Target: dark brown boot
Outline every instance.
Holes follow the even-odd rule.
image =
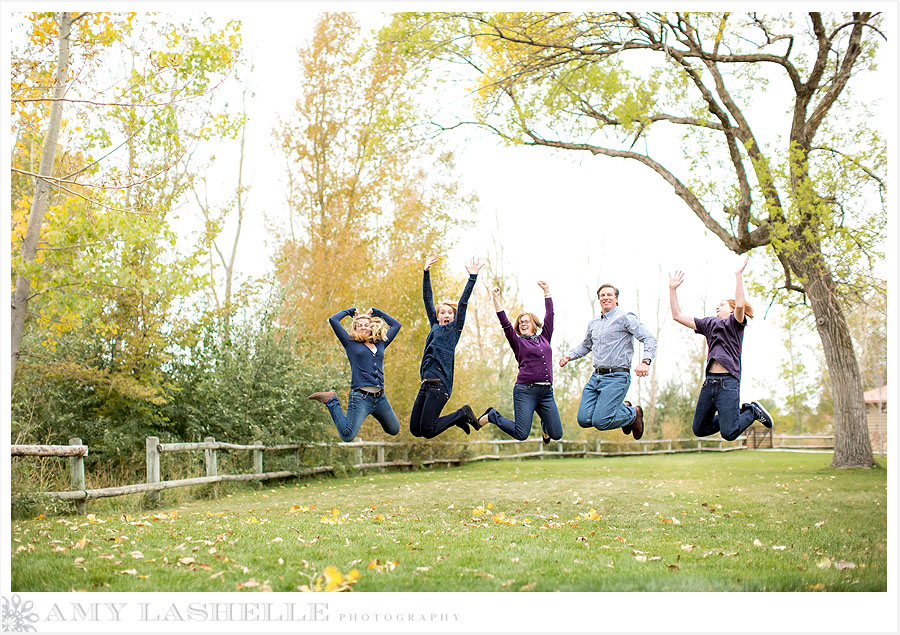
[[[623,434],[628,435],[632,434],[632,424],[627,424],[621,428]],[[632,406],[631,402],[626,400],[624,404],[628,406]]]
[[[643,435],[644,430],[643,419],[643,412],[642,407],[638,405],[639,406],[635,406],[635,418],[631,425],[632,425],[633,429],[632,433],[635,440],[639,440]]]

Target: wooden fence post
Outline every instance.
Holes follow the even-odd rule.
[[[354,452],[355,462],[356,465],[363,465],[363,446],[359,446],[354,448]]]
[[[500,447],[499,443],[494,442],[496,443],[492,443],[492,448],[495,455],[499,458],[500,454]]]
[[[697,442],[697,448],[698,452],[702,452],[702,443],[699,439]]]
[[[84,455],[69,457],[71,484],[72,490],[86,490],[84,466]],[[77,513],[84,515],[86,512],[86,499],[75,501]],[[78,438],[69,438],[69,444],[75,446],[82,445],[82,439]]]
[[[596,443],[596,451],[598,454],[601,453],[602,441],[600,438],[597,438]]]
[[[159,441],[158,437],[146,437],[146,482],[149,484],[160,482],[160,464]],[[145,497],[146,502],[152,505],[158,504],[160,497],[159,491],[148,491]]]
[[[214,448],[204,450],[205,465],[206,477],[217,476],[217,450]],[[219,490],[218,483],[213,483],[212,488],[213,496],[217,499],[219,495]],[[204,442],[209,443],[214,443],[215,439],[211,436],[204,437]]]
[[[588,447],[588,442],[589,441],[585,440],[582,442],[583,446],[583,457],[587,457]]]
[[[377,445],[377,462],[380,464],[384,464],[385,460],[385,449],[384,445]],[[383,465],[379,468],[379,472],[385,472]]]
[[[253,474],[262,474],[262,441],[257,440],[253,442],[253,445],[258,446],[259,449],[253,450]],[[262,484],[262,481],[256,481],[261,484]]]
[[[538,451],[539,455],[539,459],[543,460],[544,458],[544,448],[546,444],[544,444],[542,440],[539,446]]]

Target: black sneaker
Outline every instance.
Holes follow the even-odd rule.
[[[466,418],[456,423],[456,426],[460,427],[467,435],[470,434],[470,425],[474,425],[477,424],[474,413],[469,405],[467,404],[460,409],[464,412]]]
[[[758,420],[767,428],[772,428],[774,422],[770,413],[757,401],[753,401],[749,405],[754,411]]]
[[[485,411],[476,421],[472,426],[475,430],[479,430],[485,426],[489,423],[488,416],[490,412],[495,409],[492,407],[488,407]]]

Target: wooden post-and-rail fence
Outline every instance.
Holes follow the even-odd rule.
[[[551,451],[538,437],[520,441],[511,439],[462,442],[441,442],[445,446],[470,447],[475,455],[439,458],[433,456],[415,463],[409,460],[409,446],[403,443],[384,441],[358,441],[332,444],[326,443],[264,445],[260,440],[251,445],[218,442],[212,437],[206,437],[203,442],[183,443],[160,443],[158,437],[147,437],[146,442],[146,483],[93,489],[86,489],[84,457],[88,455],[88,447],[78,438],[69,439],[69,445],[11,445],[11,456],[69,457],[71,490],[43,493],[50,497],[74,502],[78,513],[85,514],[86,501],[143,492],[149,504],[158,503],[162,490],[195,485],[212,484],[217,497],[220,482],[257,481],[334,472],[334,466],[328,465],[270,472],[264,472],[264,452],[283,451],[330,447],[344,448],[353,451],[352,468],[361,470],[394,467],[413,467],[417,465],[456,464],[488,460],[532,458],[640,455],[711,451],[722,452],[755,448],[754,439],[743,439],[733,442],[710,438],[648,439],[638,441],[568,440],[554,441],[556,447]],[[205,476],[162,481],[160,467],[161,452],[179,452],[204,450]],[[769,435],[773,449],[833,450],[833,435],[776,436]],[[244,474],[219,474],[217,457],[220,450],[252,452],[253,472]],[[403,448],[403,459],[389,461],[385,460],[385,448]],[[364,463],[363,450],[368,447],[376,450],[376,462]],[[512,446],[517,451],[504,454],[502,448]],[[537,444],[537,450],[519,451],[532,444]],[[482,446],[489,446],[489,452],[481,451]],[[780,444],[782,439],[793,443]]]

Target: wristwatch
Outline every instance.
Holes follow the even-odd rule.
[[[652,360],[648,358],[644,358],[643,360],[642,358],[642,363],[646,364],[649,366],[651,364]]]

